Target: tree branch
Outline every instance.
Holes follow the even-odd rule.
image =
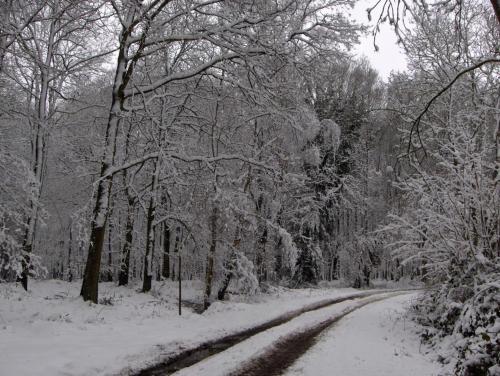
[[[500,63],[500,59],[496,58],[490,58],[481,61],[472,66],[465,69],[460,72],[445,86],[428,101],[424,109],[420,113],[414,121],[411,128],[408,146],[408,154],[411,148],[412,142],[412,137],[415,132],[418,134],[421,145],[423,146],[422,140],[420,139],[419,126],[422,118],[428,111],[431,106],[434,102],[436,100],[449,89],[450,89],[457,80],[464,75],[474,70],[479,68],[484,65],[491,63]],[[423,149],[425,154],[425,147],[424,149]]]

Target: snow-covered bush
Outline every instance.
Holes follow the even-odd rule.
[[[435,127],[434,132],[440,136],[433,139],[433,149],[428,151],[433,167],[424,168],[420,165],[413,166],[416,173],[405,178],[398,186],[408,206],[404,213],[391,215],[392,223],[383,229],[392,237],[390,248],[403,267],[411,265],[420,269],[423,279],[435,288],[425,296],[418,306],[420,321],[431,329],[424,333],[424,339],[435,342],[441,336],[452,336],[456,354],[449,357],[456,359],[455,371],[457,375],[476,376],[494,375],[494,366],[499,364],[500,344],[500,248],[499,235],[500,213],[500,194],[496,169],[498,161],[492,162],[494,146],[488,132],[477,132],[478,126],[488,129],[479,116],[473,120],[474,127],[458,118],[456,127]]]
[[[453,362],[456,374],[466,376],[489,376],[498,375],[498,366],[500,362],[500,296],[498,282],[500,278],[500,273],[483,270],[487,275],[486,279],[479,273],[474,278],[473,288],[463,284],[463,278],[455,278],[444,284],[438,289],[426,294],[415,306],[418,321],[427,328],[422,334],[423,340],[435,346],[439,347],[443,337],[450,337],[446,342],[451,343],[453,348],[444,350],[444,355],[440,355],[440,360],[446,363]]]
[[[259,287],[259,283],[255,274],[254,267],[253,263],[241,252],[235,252],[234,255],[232,274],[233,274],[233,281],[232,290],[241,294],[250,295],[254,295],[258,291]]]

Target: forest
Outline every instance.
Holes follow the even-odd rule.
[[[36,280],[56,280],[79,284],[81,300],[105,306],[109,301],[99,291],[102,283],[138,287],[133,294],[153,294],[162,281],[197,281],[201,311],[231,296],[254,296],[277,288],[319,288],[337,283],[358,289],[371,288],[385,280],[427,287],[415,309],[415,320],[424,327],[423,341],[432,344],[451,334],[461,336],[455,350],[454,375],[500,375],[500,3],[496,0],[374,0],[366,15],[376,25],[372,28],[356,22],[348,15],[356,0],[3,0],[0,6],[0,284],[28,291]],[[371,34],[374,48],[384,50],[377,33],[381,24],[390,25],[406,55],[409,67],[383,80],[367,59],[352,55],[361,35]]]

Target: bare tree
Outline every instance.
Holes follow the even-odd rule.
[[[325,44],[333,39],[338,43],[338,38],[335,34],[335,26],[343,25],[348,36],[341,40],[348,43],[355,35],[355,31],[343,17],[323,12],[336,3],[332,1],[310,1],[306,4],[293,0],[280,3],[200,1],[189,1],[187,7],[176,1],[158,0],[143,4],[132,1],[109,1],[122,28],[118,40],[119,45],[109,118],[107,123],[103,158],[100,175],[96,189],[89,250],[81,294],[85,300],[97,302],[99,269],[106,223],[109,211],[112,176],[109,172],[115,166],[116,140],[120,120],[125,114],[128,99],[138,95],[152,94],[158,89],[177,81],[187,79],[212,69],[225,61],[241,61],[265,54],[282,54],[300,43],[326,48]],[[136,68],[148,57],[159,53],[163,49],[174,63],[171,70],[149,82],[143,83],[134,74]],[[273,38],[265,38],[271,29],[277,33]],[[331,35],[326,32],[333,31]]]
[[[28,2],[21,0],[5,0],[0,5],[0,74],[2,73],[4,61],[6,55],[14,43],[28,26],[38,21],[40,14],[46,5],[46,1]]]
[[[30,15],[22,25],[10,34],[13,39],[6,39],[5,46],[10,43],[9,60],[11,61],[8,69],[3,71],[9,80],[22,90],[26,96],[25,109],[16,113],[29,124],[31,131],[30,150],[31,167],[35,177],[34,194],[31,201],[31,210],[27,220],[27,227],[24,243],[24,253],[28,256],[33,250],[39,215],[40,199],[44,181],[47,143],[51,127],[57,120],[59,100],[65,99],[70,90],[69,80],[76,80],[96,58],[106,55],[108,51],[98,51],[88,50],[82,47],[82,41],[96,31],[91,29],[104,17],[100,12],[100,5],[91,3],[84,5],[80,5],[73,2],[55,1],[47,1],[37,4],[27,4],[23,11]],[[27,289],[30,261],[26,255],[21,279],[23,287]]]

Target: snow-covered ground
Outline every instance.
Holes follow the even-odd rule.
[[[276,346],[282,339],[299,332],[305,332],[309,329],[330,318],[337,317],[354,308],[368,304],[343,318],[320,336],[319,342],[289,368],[286,374],[290,376],[329,376],[333,375],[352,376],[428,376],[438,375],[442,367],[428,355],[422,354],[423,349],[420,344],[416,325],[405,317],[407,306],[416,294],[405,295],[390,298],[394,294],[389,293],[384,295],[390,299],[372,303],[381,297],[369,297],[354,301],[347,301],[304,314],[284,324],[256,335],[222,352],[174,374],[176,376],[208,375],[217,376],[240,374],[238,370],[246,368],[245,363],[257,362]]]
[[[100,284],[100,297],[105,304],[96,305],[83,302],[79,296],[80,282],[70,283],[59,281],[33,281],[30,286],[30,292],[26,293],[16,284],[0,284],[0,375],[95,375],[126,374],[153,364],[166,356],[203,342],[254,326],[309,304],[331,298],[349,295],[358,291],[349,288],[312,289],[294,290],[279,289],[269,294],[256,296],[246,301],[215,302],[202,316],[184,308],[182,317],[178,316],[176,302],[176,284],[169,282],[155,285],[151,294],[138,293],[134,288],[117,287],[111,283]],[[184,298],[195,300],[202,287],[192,282],[186,282],[183,286]]]
[[[412,294],[395,297],[365,306],[345,317],[335,325],[322,334],[317,343],[289,369],[286,375],[291,376],[328,376],[332,375],[353,376],[367,375],[372,376],[430,376],[437,375],[443,371],[440,364],[433,362],[429,354],[424,354],[417,332],[418,328],[415,323],[406,317],[406,308],[417,295]]]
[[[208,375],[213,376],[219,376],[230,375],[246,368],[246,363],[250,363],[256,359],[263,356],[269,351],[281,340],[291,335],[301,332],[305,332],[323,322],[332,318],[343,314],[354,307],[363,305],[371,301],[375,301],[381,297],[379,296],[363,298],[355,301],[347,301],[323,308],[318,310],[305,313],[286,323],[258,334],[234,346],[223,352],[210,357],[192,366],[175,373],[176,376]],[[384,296],[390,296],[394,293],[388,293]],[[365,376],[371,376],[369,373]]]

